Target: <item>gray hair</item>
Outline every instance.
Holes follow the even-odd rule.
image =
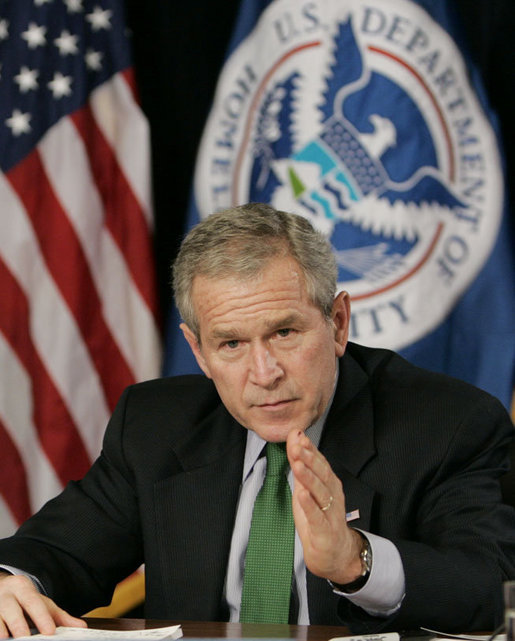
[[[290,256],[296,260],[304,275],[308,297],[313,304],[318,307],[326,319],[330,318],[337,285],[337,268],[331,246],[324,236],[314,229],[308,220],[302,216],[277,210],[267,204],[249,203],[212,214],[195,226],[184,238],[173,266],[172,279],[176,305],[183,320],[199,339],[199,324],[192,300],[192,290],[194,278],[201,275],[208,278],[220,278],[237,277],[247,280],[260,274],[272,258]]]

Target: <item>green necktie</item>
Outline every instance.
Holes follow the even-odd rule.
[[[240,614],[240,622],[253,623],[288,623],[293,567],[295,529],[291,504],[291,492],[287,478],[289,466],[284,443],[268,443],[266,447],[267,468],[264,483],[255,500],[245,560],[245,566]]]

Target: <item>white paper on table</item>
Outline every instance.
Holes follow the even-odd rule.
[[[449,641],[452,639],[467,641],[488,641],[491,635],[481,635],[459,634],[447,634],[444,636],[436,636],[430,641]],[[495,637],[495,641],[506,641],[506,634],[500,634]]]
[[[164,639],[177,639],[182,637],[182,629],[180,625],[174,625],[172,626],[160,627],[148,629],[134,630],[109,630],[93,628],[69,627],[61,626],[57,627],[54,635],[49,635],[35,634],[25,637],[19,637],[16,641],[26,641],[32,639],[39,641],[55,641],[57,636],[62,641],[68,640],[75,641],[95,641],[101,639],[109,639],[116,640],[127,639],[128,641],[149,639],[147,640],[157,641]]]
[[[458,639],[464,641],[487,641],[492,636],[489,634],[484,635],[478,634],[477,635],[471,634],[458,634],[448,633],[440,631],[434,630],[428,628],[422,627],[421,629],[425,631],[435,635],[433,641],[449,641],[449,639]],[[506,641],[506,636],[503,632],[495,635],[495,641]]]
[[[400,635],[394,631],[389,633],[383,633],[363,635],[352,635],[341,637],[334,637],[328,641],[400,641]]]

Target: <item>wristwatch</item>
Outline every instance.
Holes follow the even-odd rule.
[[[352,582],[345,584],[339,584],[329,581],[332,588],[338,592],[349,594],[356,592],[364,586],[369,578],[372,566],[372,552],[370,544],[366,536],[358,531],[362,539],[362,547],[360,552],[360,556],[362,567],[362,572],[360,576]]]

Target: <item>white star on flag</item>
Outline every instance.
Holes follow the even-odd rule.
[[[5,40],[8,36],[8,28],[9,24],[7,20],[1,18],[0,23],[0,40]]]
[[[30,22],[27,31],[23,32],[22,36],[27,42],[30,49],[34,49],[45,44],[46,43],[46,39],[45,35],[47,30],[45,26],[38,26],[35,22]]]
[[[92,70],[97,71],[101,70],[102,66],[102,59],[103,55],[102,52],[91,50],[93,49],[88,49],[85,55],[85,61],[88,68]]]
[[[67,8],[68,12],[73,13],[83,12],[82,0],[64,0],[64,2]]]
[[[28,133],[31,129],[29,122],[31,115],[28,113],[23,113],[18,109],[14,109],[11,117],[6,120],[6,124],[11,130],[14,136],[18,136],[23,133]]]
[[[111,29],[110,20],[112,14],[112,10],[103,10],[98,6],[96,6],[91,14],[87,14],[86,19],[91,23],[92,31],[98,31],[101,29]]]
[[[60,55],[65,56],[69,54],[74,54],[78,53],[78,49],[77,45],[78,37],[77,35],[70,34],[70,32],[66,30],[63,30],[58,38],[54,40],[55,45],[59,48]]]
[[[53,97],[57,99],[71,94],[71,89],[70,85],[72,80],[71,76],[65,76],[59,72],[56,72],[52,80],[48,83],[48,87],[52,90]]]
[[[28,91],[37,89],[38,85],[37,78],[39,74],[38,70],[32,68],[32,70],[25,66],[22,66],[20,70],[19,74],[14,77],[14,79],[18,85],[21,92],[26,94]]]

